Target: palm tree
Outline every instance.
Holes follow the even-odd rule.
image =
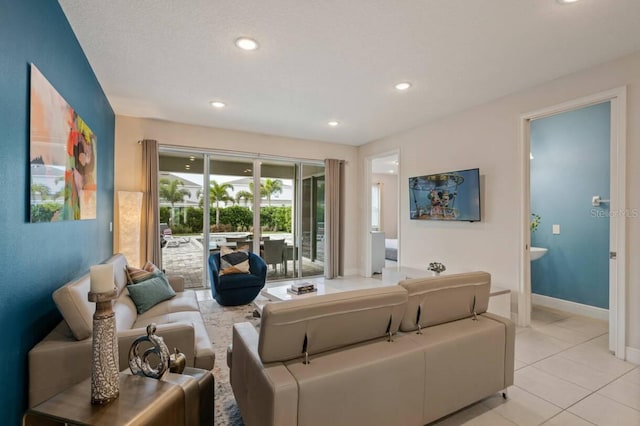
[[[245,206],[249,204],[253,204],[254,195],[255,191],[254,190],[254,186],[253,182],[249,182],[249,191],[242,190],[236,193],[236,200],[239,204],[241,200],[245,199]],[[261,185],[261,191],[260,198],[266,197],[266,193],[264,189],[263,185]]]
[[[158,182],[160,183],[159,190],[159,196],[163,199],[171,204],[171,212],[170,210],[171,218],[171,224],[175,223],[174,222],[174,206],[175,202],[182,202],[185,196],[189,196],[190,192],[186,189],[180,187],[184,184],[182,182],[176,179],[171,180],[167,178],[163,178]]]
[[[271,206],[271,198],[274,194],[278,194],[282,192],[283,186],[283,182],[279,179],[271,179],[267,178],[261,186],[261,191],[266,197],[268,201],[268,205]]]
[[[210,201],[209,199],[211,205],[215,206],[216,216],[216,225],[220,224],[219,223],[219,202],[224,202],[226,206],[226,202],[234,202],[235,200],[229,195],[228,191],[234,189],[233,184],[226,183],[218,184],[215,180],[211,180],[210,185],[209,191]]]
[[[248,204],[253,202],[253,192],[251,191],[247,191],[243,190],[237,192],[236,195],[235,199],[237,203],[240,203],[243,199],[246,207]]]

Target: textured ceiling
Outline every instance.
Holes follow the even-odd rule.
[[[640,50],[640,0],[586,0],[562,6],[554,0],[280,0],[258,1],[234,0],[59,0],[106,94],[117,114],[355,145],[359,145],[416,126],[431,119],[476,105],[551,79]],[[245,35],[258,39],[261,48],[252,52],[241,51],[234,46],[235,38]],[[414,84],[407,92],[397,92],[392,85],[407,79]],[[228,103],[222,111],[211,108],[208,102],[215,99]],[[334,129],[325,123],[333,118],[342,124]]]

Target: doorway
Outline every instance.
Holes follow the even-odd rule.
[[[371,189],[367,192],[367,215],[368,219],[365,223],[367,228],[365,233],[367,237],[366,248],[365,276],[371,276],[375,274],[381,274],[383,268],[397,266],[400,259],[400,216],[399,212],[400,188],[399,176],[400,164],[398,151],[393,151],[366,158],[365,177],[366,187]]]
[[[534,208],[543,209],[540,199],[541,195],[531,190],[532,172],[536,174],[536,182],[540,182],[540,171],[538,165],[532,166],[536,159],[535,147],[532,143],[532,131],[541,120],[553,119],[563,113],[574,114],[577,110],[592,111],[599,108],[606,109],[610,105],[610,128],[608,137],[609,171],[606,177],[610,183],[598,191],[595,184],[593,190],[597,192],[608,190],[607,205],[599,205],[595,197],[606,194],[593,193],[588,197],[583,195],[578,201],[582,207],[581,213],[573,213],[574,220],[565,218],[567,224],[573,225],[577,221],[577,216],[591,215],[595,218],[603,218],[609,221],[603,232],[608,233],[608,246],[598,261],[608,267],[608,287],[595,303],[583,302],[593,295],[575,294],[570,297],[580,302],[568,302],[562,306],[578,310],[586,308],[589,313],[598,313],[597,309],[589,309],[586,305],[608,305],[608,310],[600,308],[600,312],[609,322],[609,349],[619,358],[624,359],[626,355],[625,331],[626,325],[625,296],[625,214],[625,157],[626,137],[625,133],[626,101],[626,90],[622,88],[598,94],[527,114],[521,118],[522,132],[522,183],[523,187],[522,212],[522,233],[523,249],[521,259],[521,283],[518,301],[518,324],[524,326],[530,325],[531,305],[533,299],[542,300],[539,296],[532,296],[532,262],[542,262],[545,257],[535,260],[539,253],[532,247],[532,223],[546,221]],[[545,237],[536,235],[533,239],[537,244],[544,241],[553,245],[562,240],[562,227],[556,215],[547,213],[550,223],[544,223],[544,229],[548,231]],[[538,281],[542,269],[537,263],[534,267]],[[536,291],[548,292],[549,288],[540,290],[542,286],[536,283]],[[563,249],[559,246],[555,249],[561,253]],[[561,263],[563,259],[555,259],[555,263]],[[599,203],[605,203],[602,196]],[[573,165],[579,170],[581,165]],[[556,186],[562,182],[555,181]],[[602,227],[602,221],[597,224]]]

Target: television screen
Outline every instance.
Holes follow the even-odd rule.
[[[476,221],[480,221],[480,199],[479,168],[414,177],[409,178],[410,206],[410,219],[417,220]]]

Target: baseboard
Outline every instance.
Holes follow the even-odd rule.
[[[626,359],[628,362],[640,365],[640,349],[633,348],[627,346],[626,349]]]
[[[609,310],[564,300],[537,294],[532,294],[531,297],[532,305],[538,305],[571,313],[588,317],[600,320],[609,321]]]

